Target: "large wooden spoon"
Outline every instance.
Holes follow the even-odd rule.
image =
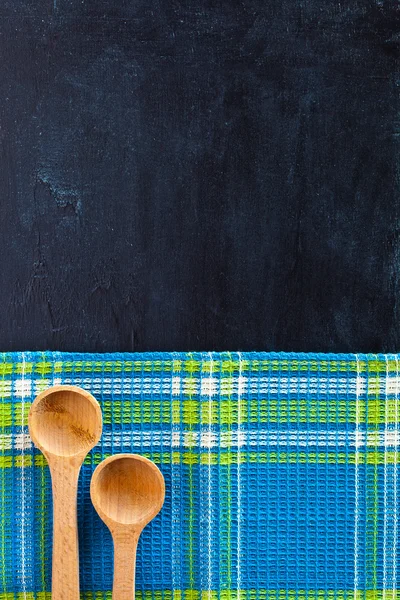
[[[163,505],[165,493],[165,486],[163,476],[155,464],[144,457],[133,454],[118,454],[105,459],[95,470],[92,478],[90,491],[93,504],[100,517],[109,528],[113,538],[114,546],[114,576],[112,600],[133,600],[135,593],[135,568],[137,543],[142,530],[157,514]]]
[[[93,396],[86,391],[74,386],[60,385],[49,388],[37,396],[30,409],[28,420],[30,435],[35,445],[42,451],[48,462],[51,474],[53,498],[53,547],[52,570],[52,600],[79,600],[79,563],[77,525],[77,487],[80,468],[87,454],[99,441],[102,430],[102,417],[99,405]]]

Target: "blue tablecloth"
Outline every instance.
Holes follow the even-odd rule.
[[[144,530],[139,544],[136,585],[138,598],[153,600],[266,599],[400,598],[398,588],[399,408],[400,377],[398,355],[344,355],[224,352],[220,353],[76,354],[49,352],[0,353],[0,493],[1,514],[0,537],[0,600],[51,597],[51,494],[48,468],[42,455],[32,446],[27,429],[27,411],[36,394],[55,383],[75,384],[88,390],[100,401],[105,425],[100,443],[88,456],[81,471],[78,502],[82,593],[85,598],[109,598],[112,585],[112,547],[110,534],[93,509],[89,494],[90,477],[97,463],[112,453],[133,451],[157,462],[166,480],[166,502],[159,516]]]

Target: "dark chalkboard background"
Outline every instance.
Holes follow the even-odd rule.
[[[397,1],[267,0],[2,0],[0,7],[0,206],[1,304],[0,349],[50,349],[90,351],[211,350],[395,351],[400,349],[399,302],[399,120],[398,57],[400,22]]]

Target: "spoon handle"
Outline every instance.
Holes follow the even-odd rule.
[[[131,532],[113,533],[114,549],[114,574],[112,600],[134,600],[135,596],[135,572],[137,544],[139,536],[134,530]]]
[[[52,481],[53,503],[53,546],[52,569],[52,600],[79,600],[80,595],[79,582],[79,562],[77,516],[77,490],[78,480],[81,463],[68,458],[56,458],[49,463]]]

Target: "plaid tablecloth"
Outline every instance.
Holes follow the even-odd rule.
[[[67,353],[0,353],[0,507],[0,600],[50,598],[51,580],[51,501],[49,473],[43,456],[31,446],[26,424],[30,403],[38,392],[55,383],[76,384],[90,391],[101,403],[105,426],[100,444],[89,454],[81,472],[78,498],[82,597],[87,598],[109,598],[112,585],[112,548],[110,535],[90,504],[89,485],[94,466],[111,453],[132,451],[149,457],[160,466],[166,481],[166,502],[159,516],[146,528],[139,543],[137,573],[137,598],[145,600],[246,600],[399,598],[398,540],[400,367],[398,355],[328,355],[253,353],[72,354]]]

